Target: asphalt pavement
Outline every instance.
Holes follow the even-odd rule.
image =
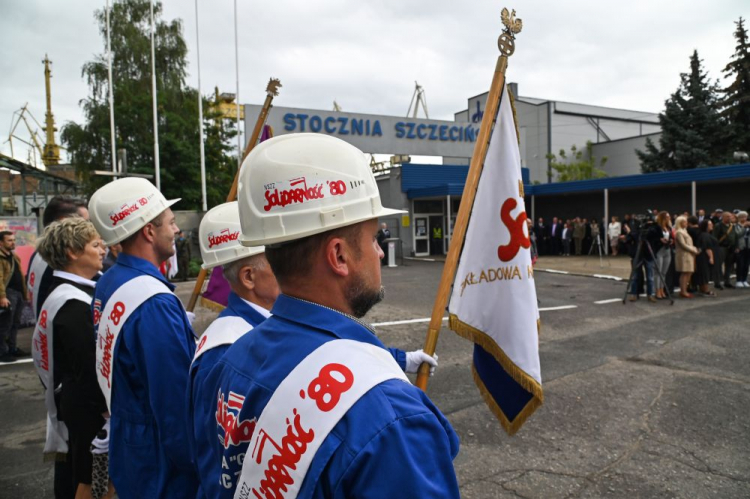
[[[676,299],[673,306],[668,301],[623,303],[625,281],[539,271],[535,273],[541,311],[540,349],[545,403],[513,438],[506,435],[481,398],[470,373],[472,345],[444,327],[438,343],[439,366],[428,387],[428,394],[446,415],[461,438],[461,451],[454,462],[463,498],[750,498],[750,296],[750,290],[724,290],[715,298]],[[0,365],[0,497],[17,498],[52,497],[52,466],[42,462],[45,412],[41,387],[31,364]],[[385,344],[408,350],[422,347],[443,263],[406,260],[406,266],[382,269],[387,298],[367,315]],[[216,314],[201,309],[195,328],[201,332]],[[178,294],[185,302],[194,283],[179,283]],[[31,332],[28,328],[19,336],[19,346],[28,347]]]

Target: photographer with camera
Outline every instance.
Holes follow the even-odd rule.
[[[654,283],[655,255],[654,248],[660,248],[663,236],[661,227],[656,224],[651,210],[647,210],[647,214],[633,217],[635,227],[626,235],[626,243],[635,250],[631,255],[633,259],[630,279],[628,283],[629,301],[636,301],[638,297],[638,282],[637,275],[641,272],[641,268],[645,266],[646,276],[646,289],[649,302],[656,302]]]

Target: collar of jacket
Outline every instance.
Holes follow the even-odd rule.
[[[221,312],[220,317],[229,316],[235,316],[243,318],[254,327],[263,322],[266,318],[246,302],[238,295],[232,291],[229,295],[228,300],[227,308]]]
[[[172,292],[176,287],[168,281],[159,271],[158,268],[148,261],[139,257],[124,253],[119,254],[115,265],[120,265],[131,268],[137,271],[151,276],[163,282]]]
[[[372,344],[382,348],[386,348],[375,334],[374,330],[365,323],[349,315],[315,303],[281,294],[277,299],[271,312],[275,318],[279,318],[311,328],[324,330],[341,339],[349,339]]]

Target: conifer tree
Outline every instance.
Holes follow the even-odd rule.
[[[696,49],[690,59],[690,72],[681,74],[681,85],[665,103],[665,111],[659,114],[659,119],[662,130],[658,148],[649,137],[646,143],[646,151],[636,151],[641,161],[641,168],[644,173],[679,170],[723,164],[726,160],[726,154],[721,145],[722,121],[716,109],[718,87],[716,83],[710,81],[706,73]]]
[[[727,120],[729,133],[726,134],[726,147],[729,154],[736,152],[743,152],[750,155],[750,44],[743,20],[740,16],[734,36],[737,42],[735,52],[731,60],[723,70],[724,78],[729,80],[730,84],[721,90],[722,97],[719,102],[720,114]]]

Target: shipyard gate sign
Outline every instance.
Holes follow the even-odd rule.
[[[467,158],[471,157],[479,131],[479,123],[446,121],[304,109],[296,108],[272,107],[266,123],[272,126],[274,135],[305,132],[321,133],[337,137],[357,147],[366,153],[422,155]],[[261,105],[245,105],[245,129],[248,135],[254,128]]]

